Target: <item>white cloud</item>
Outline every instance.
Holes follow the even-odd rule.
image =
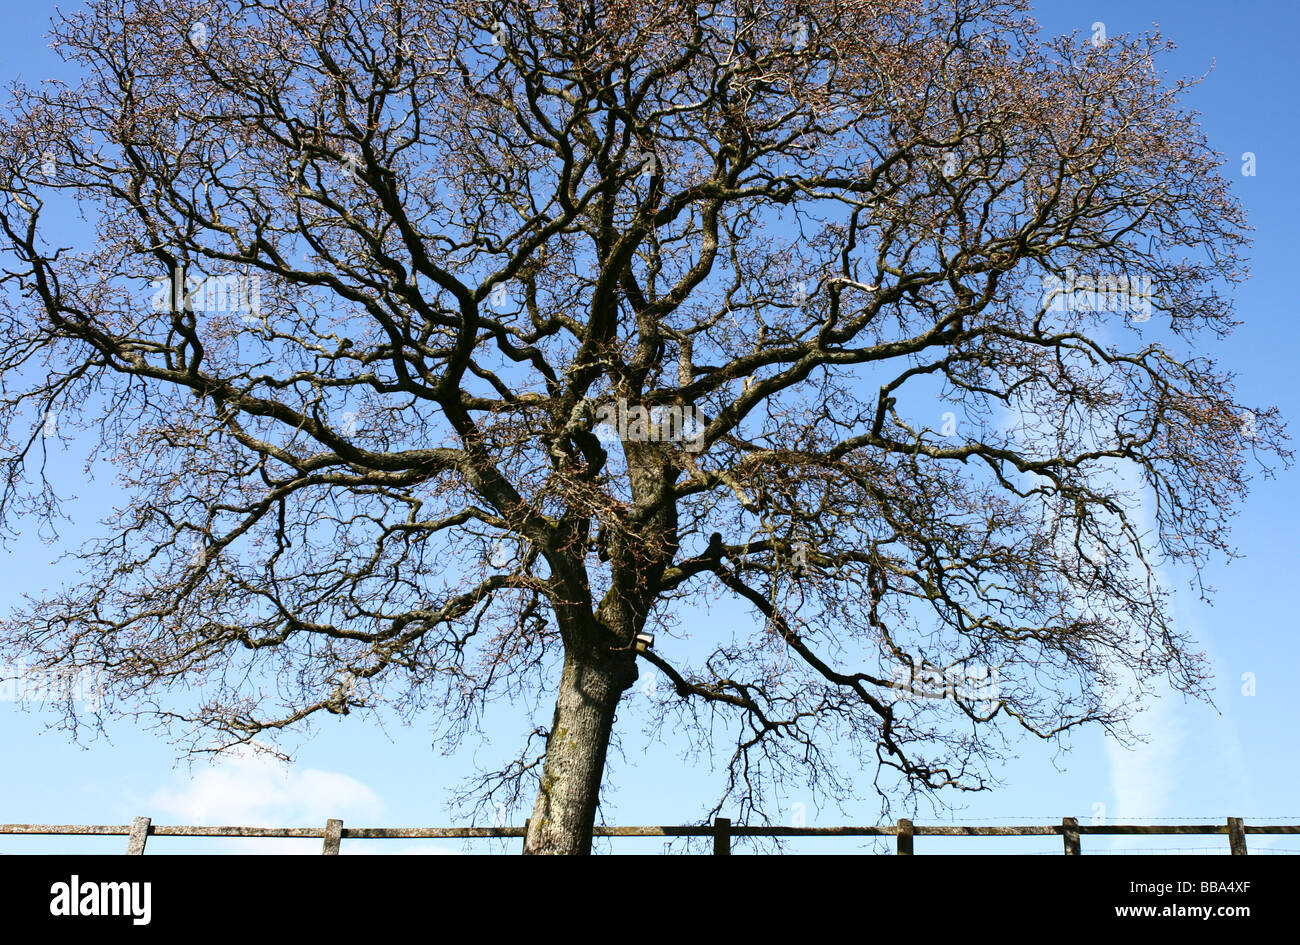
[[[195,774],[154,792],[147,803],[156,823],[214,826],[323,826],[330,817],[361,826],[382,826],[383,801],[368,785],[348,775],[309,768],[299,769],[263,753],[245,749],[229,752]],[[320,854],[321,840],[259,839],[158,838],[151,845],[166,843],[169,852],[296,854]],[[341,843],[342,854],[454,854],[460,851],[430,843],[352,840]]]
[[[1185,720],[1180,718],[1179,707],[1166,692],[1164,698],[1151,698],[1148,709],[1140,715],[1136,726],[1150,738],[1146,743],[1132,749],[1123,747],[1114,739],[1107,737],[1105,742],[1115,807],[1109,818],[1115,822],[1124,823],[1145,818],[1158,818],[1165,812],[1166,806],[1178,783],[1178,772],[1186,731]]]
[[[181,784],[159,789],[150,797],[150,809],[175,818],[179,823],[203,825],[283,826],[322,826],[328,818],[375,822],[384,808],[381,798],[369,786],[347,775],[313,769],[297,769],[268,755],[247,749],[227,754]]]
[[[1106,747],[1115,807],[1110,819],[1120,823],[1180,816],[1208,817],[1200,809],[1225,804],[1231,807],[1252,795],[1242,749],[1234,723],[1206,705],[1179,697],[1164,680],[1157,680],[1158,690],[1147,693],[1146,708],[1133,725],[1150,739],[1132,751],[1107,738]],[[1155,568],[1161,586],[1176,589],[1172,618],[1176,629],[1190,638],[1192,650],[1204,648],[1213,664],[1212,633],[1194,614],[1194,605],[1181,589],[1188,585],[1189,571],[1166,563]],[[1154,534],[1158,528],[1148,490],[1140,490],[1142,500],[1133,517],[1143,529]],[[1215,778],[1186,780],[1188,772],[1214,758]],[[1112,846],[1132,845],[1115,838]],[[1129,684],[1136,685],[1130,673]]]

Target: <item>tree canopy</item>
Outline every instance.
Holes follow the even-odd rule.
[[[1207,667],[1170,618],[1158,567],[1230,552],[1225,525],[1247,484],[1249,459],[1288,458],[1276,410],[1236,403],[1231,378],[1200,348],[1233,328],[1232,287],[1245,278],[1246,221],[1176,81],[1160,73],[1161,36],[1043,37],[1020,1],[556,2],[96,0],[54,24],[54,46],[81,81],[17,86],[0,122],[3,515],[11,530],[57,514],[59,500],[41,473],[51,415],[116,467],[122,494],[73,585],[36,597],[2,624],[4,656],[103,672],[112,712],[147,713],[203,748],[267,742],[321,714],[392,708],[456,743],[492,699],[553,693],[556,710],[521,732],[518,757],[481,781],[477,799],[537,794],[526,845],[531,852],[587,851],[618,706],[642,667],[671,682],[656,691],[660,723],[691,738],[733,744],[721,806],[764,817],[773,786],[793,781],[846,797],[860,766],[884,796],[987,788],[1011,734],[1053,738],[1090,722],[1123,736],[1137,698],[1153,679],[1204,695]],[[731,601],[749,623],[698,626],[704,606]]]

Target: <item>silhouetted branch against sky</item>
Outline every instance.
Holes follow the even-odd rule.
[[[4,523],[24,530],[59,513],[41,464],[50,436],[77,435],[120,476],[120,503],[80,554],[80,583],[35,597],[3,623],[3,656],[104,674],[111,712],[150,714],[200,750],[272,739],[317,715],[392,707],[457,741],[493,698],[556,699],[516,760],[469,791],[468,803],[537,791],[527,846],[533,853],[588,850],[617,705],[643,667],[664,675],[659,720],[730,757],[725,805],[760,818],[773,786],[788,781],[844,797],[861,769],[885,796],[988,788],[1009,734],[1051,738],[1090,722],[1123,736],[1134,702],[1152,678],[1204,696],[1205,663],[1171,623],[1156,567],[1230,551],[1224,525],[1248,484],[1248,465],[1290,460],[1275,409],[1238,403],[1211,343],[1231,329],[1249,227],[1152,35],[1045,37],[1017,2],[571,3],[93,2],[56,24],[56,48],[82,82],[17,85],[0,122]],[[710,625],[705,606],[726,599],[746,607],[749,625]]]

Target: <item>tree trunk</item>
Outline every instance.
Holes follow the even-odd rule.
[[[616,707],[623,692],[636,680],[636,667],[633,659],[612,657],[585,660],[566,654],[541,782],[525,842],[524,854],[590,854],[595,816]]]

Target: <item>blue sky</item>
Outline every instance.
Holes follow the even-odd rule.
[[[1207,651],[1215,672],[1214,707],[1163,693],[1138,720],[1151,739],[1141,750],[1120,749],[1095,730],[1078,732],[1068,753],[1022,740],[1016,758],[1000,769],[1005,786],[994,792],[951,799],[963,808],[945,816],[959,823],[1057,822],[1064,815],[1115,822],[1181,820],[1220,822],[1229,815],[1256,821],[1300,821],[1294,786],[1300,776],[1300,690],[1294,679],[1298,622],[1293,595],[1300,527],[1296,471],[1281,471],[1275,480],[1257,476],[1232,533],[1241,559],[1212,562],[1203,579],[1218,590],[1209,606],[1190,592],[1187,575],[1177,575],[1177,621]],[[504,712],[491,718],[481,741],[466,741],[459,755],[444,757],[433,750],[428,724],[378,726],[356,715],[322,724],[287,769],[249,756],[187,768],[173,745],[123,719],[109,727],[109,738],[76,745],[59,731],[44,731],[53,714],[0,702],[0,737],[10,764],[0,786],[0,822],[123,823],[142,813],[161,823],[315,825],[337,816],[352,826],[451,824],[445,804],[463,776],[510,755],[521,731]],[[1091,31],[1101,22],[1109,35],[1158,25],[1178,47],[1164,62],[1172,75],[1211,74],[1189,97],[1255,227],[1250,280],[1237,291],[1239,328],[1234,336],[1205,349],[1239,374],[1238,394],[1243,403],[1276,404],[1293,426],[1299,416],[1293,338],[1294,221],[1300,218],[1300,142],[1292,116],[1300,75],[1294,40],[1300,33],[1300,6],[1287,2],[1242,4],[1232,8],[1203,0],[1041,3],[1036,13],[1046,32]],[[604,815],[611,824],[687,823],[698,820],[713,802],[718,782],[704,766],[683,762],[677,744],[645,743],[637,690],[620,716],[625,759],[615,756]],[[8,610],[21,592],[54,585],[59,573],[52,559],[90,533],[113,499],[105,481],[82,482],[81,456],[64,452],[56,474],[81,498],[70,507],[77,521],[53,547],[26,533],[1,550],[0,610]],[[42,39],[53,5],[32,3],[9,8],[0,46],[0,74],[34,81],[60,68]],[[802,815],[810,825],[876,822],[880,802],[867,794],[844,810],[820,810],[795,794],[783,800],[785,823]],[[917,852],[1057,852],[1049,837],[1018,840],[917,841]],[[0,837],[0,852],[117,851],[123,839]],[[317,843],[153,840],[150,849],[175,852],[318,849]],[[1217,838],[1156,838],[1144,844],[1085,838],[1085,848],[1227,846]],[[795,849],[853,853],[858,840],[801,842]],[[619,841],[616,852],[660,852],[662,841]],[[456,852],[458,844],[412,843],[380,849]],[[1251,838],[1252,849],[1300,847],[1294,839]],[[1256,175],[1241,174],[1243,153],[1255,154]],[[1254,695],[1245,694],[1244,674],[1253,674]],[[938,819],[922,808],[918,823]],[[378,847],[350,841],[354,852]]]

